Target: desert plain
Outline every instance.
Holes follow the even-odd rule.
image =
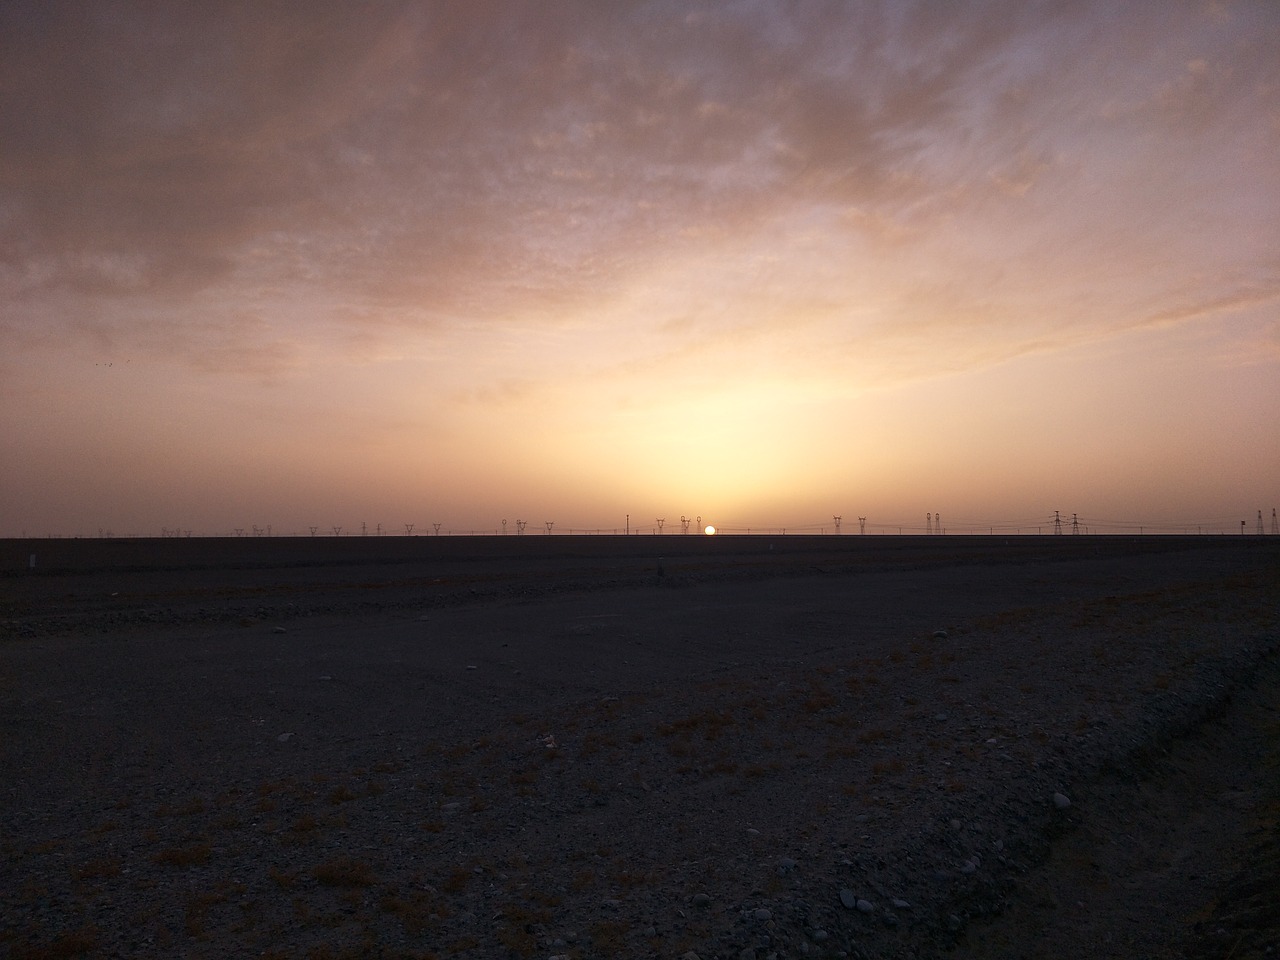
[[[666,536],[364,537],[0,541],[0,950],[11,957],[489,958],[1046,957],[1280,957],[1280,537],[1104,537]]]

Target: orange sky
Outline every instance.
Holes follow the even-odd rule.
[[[0,536],[195,533],[369,526],[496,530],[503,518],[584,530],[699,516],[724,528],[830,526],[833,514],[888,530],[941,512],[949,530],[1034,526],[1061,509],[1105,531],[1125,522],[1233,529],[1280,504],[1280,9],[1274,2],[1058,3],[620,2],[204,4],[12,2],[0,19]]]

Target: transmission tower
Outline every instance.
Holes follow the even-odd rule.
[[[665,518],[656,518],[656,521],[658,529],[658,533],[661,534],[665,522]]]
[[[691,522],[691,518],[681,515],[680,520],[682,530],[682,534],[688,534],[689,526]]]
[[[524,520],[516,519],[517,533],[518,537],[519,536],[523,535],[525,527],[528,521]]]
[[[1263,524],[1262,511],[1258,509],[1257,518],[1257,535],[1262,536],[1264,533],[1264,528]]]
[[[860,534],[865,535],[866,517],[864,516],[859,516],[858,521],[859,519]]]
[[[941,523],[940,513],[934,513],[934,529],[935,534],[940,535],[944,532]]]
[[[415,525],[414,523],[405,523],[405,536],[411,536]]]
[[[1062,523],[1060,518],[1059,511],[1055,511],[1054,524],[1054,529],[1053,531],[1054,535],[1062,535]]]
[[[554,525],[554,521],[545,521],[546,530],[546,534],[550,535],[552,531]]]
[[[341,526],[332,526],[334,536],[340,536],[342,528]]]
[[[833,516],[835,527],[836,535],[840,534],[842,518],[842,516]]]
[[[501,520],[502,530],[502,535],[506,536],[508,520],[504,518]]]
[[[1273,508],[1271,522],[1270,531],[1272,535],[1280,535],[1280,525],[1277,520],[1277,513],[1276,508]]]
[[[441,523],[433,523],[433,527],[437,536],[441,535],[440,534],[440,529],[442,525]]]
[[[1072,535],[1078,535],[1080,532],[1079,524],[1077,514],[1073,513],[1072,528]]]
[[[316,537],[318,526],[310,526],[309,528],[311,537]]]
[[[926,513],[926,533],[931,535],[933,532],[933,524],[932,513]]]

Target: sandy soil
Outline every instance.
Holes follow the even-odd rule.
[[[1000,956],[1278,956],[1277,646],[1280,642],[1280,546],[1264,538],[1024,538],[1011,542],[941,538],[668,538],[561,538],[387,543],[0,543],[0,635],[0,948],[13,956],[537,957]],[[39,548],[35,572],[20,561]]]

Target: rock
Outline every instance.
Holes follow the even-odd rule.
[[[863,899],[858,899],[856,902],[856,906],[859,912],[866,913],[873,913],[875,909],[874,905],[870,901]]]
[[[762,922],[767,922],[772,918],[772,914],[770,910],[766,908],[759,908],[755,910],[753,915],[755,920]]]
[[[1061,810],[1065,810],[1071,806],[1071,800],[1065,795],[1059,792],[1055,792],[1052,797],[1053,802],[1056,807]]]
[[[785,875],[796,868],[797,863],[794,859],[787,857],[781,857],[777,862],[777,873],[780,875]]]
[[[697,893],[692,898],[692,906],[700,908],[705,908],[709,907],[711,900],[710,896],[704,893]]]
[[[911,909],[911,905],[910,902],[899,898],[895,898],[891,900],[892,906],[897,909]]]
[[[947,630],[943,629],[938,629],[933,632],[933,637],[936,639],[948,639],[948,634]]]
[[[841,890],[839,895],[842,903],[846,908],[853,909],[856,905],[856,898],[852,891],[846,888]]]
[[[977,871],[977,865],[971,860],[966,860],[960,868],[960,872],[967,875],[972,874]]]
[[[750,947],[746,947],[741,950],[738,955],[739,960],[756,960],[756,954],[754,948]]]
[[[287,633],[287,629],[282,626],[277,626],[273,628],[273,633],[278,634],[283,634]]]
[[[680,960],[700,960],[699,955],[693,951],[689,951],[682,955],[681,954]]]
[[[277,741],[281,743],[287,743],[293,738],[294,734],[290,732],[280,734],[277,738]]]

